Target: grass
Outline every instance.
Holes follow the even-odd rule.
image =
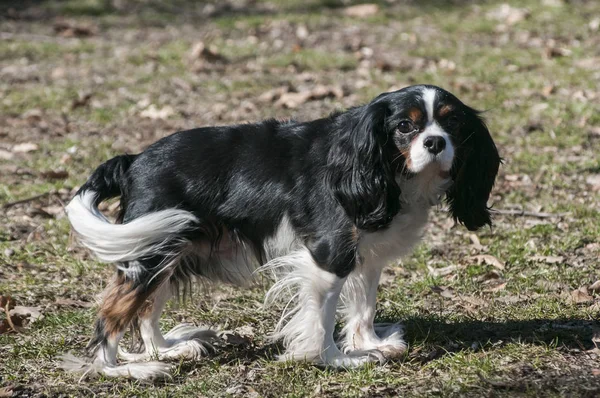
[[[13,35],[0,43],[0,156],[0,183],[0,205],[51,192],[37,199],[0,209],[0,296],[10,295],[19,305],[40,307],[44,317],[17,333],[0,334],[0,388],[8,388],[17,396],[349,396],[592,396],[600,393],[600,357],[592,340],[599,330],[600,298],[594,291],[581,303],[572,302],[571,292],[599,280],[600,190],[591,182],[600,172],[598,146],[600,64],[594,63],[600,43],[593,21],[600,11],[598,2],[524,1],[509,4],[529,10],[526,17],[512,25],[491,18],[501,2],[379,2],[380,12],[364,19],[344,16],[342,2],[283,0],[260,2],[244,10],[214,2],[214,15],[208,16],[200,5],[182,0],[166,5],[154,1],[117,3],[100,0],[20,3],[12,17],[3,19],[3,30]],[[278,310],[261,306],[266,287],[244,290],[215,286],[207,292],[196,291],[187,303],[171,303],[161,325],[166,329],[185,321],[252,333],[247,343],[240,346],[224,344],[202,361],[180,363],[174,379],[164,383],[150,384],[101,378],[78,383],[78,378],[55,368],[60,354],[70,351],[81,356],[91,332],[96,309],[90,307],[113,271],[95,261],[69,240],[69,225],[60,208],[99,163],[122,152],[135,153],[172,131],[199,126],[242,122],[271,117],[307,120],[368,101],[382,91],[415,83],[431,83],[447,88],[467,103],[482,110],[505,161],[491,199],[495,208],[562,214],[551,218],[496,216],[494,227],[473,234],[449,223],[442,209],[436,209],[424,240],[409,257],[389,268],[379,292],[377,322],[403,321],[410,350],[403,360],[346,372],[275,361],[282,347],[265,339],[277,320]],[[258,98],[267,91],[284,85],[300,92],[319,84],[344,86],[345,98],[309,101],[294,109],[283,109]],[[53,23],[66,18],[70,23],[95,26],[92,37],[62,38],[53,31]],[[225,62],[191,58],[191,49],[199,40],[214,48]],[[166,119],[142,117],[142,110],[171,106],[176,113]],[[503,270],[472,258],[482,253],[502,260]],[[11,152],[18,143],[36,143],[39,149],[26,153]],[[66,178],[50,179],[42,172],[68,170]],[[81,93],[92,93],[89,102],[72,109]],[[306,28],[309,36],[301,40],[297,34],[299,25]],[[570,50],[552,55],[552,47]],[[438,274],[450,265],[456,270]]]

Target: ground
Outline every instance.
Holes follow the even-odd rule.
[[[600,210],[600,3],[592,0],[529,0],[510,3],[457,1],[377,1],[375,5],[349,8],[356,3],[334,0],[225,0],[214,2],[135,0],[69,0],[61,1],[7,1],[0,6],[0,300],[2,307],[18,306],[9,318],[0,311],[0,396],[459,396],[596,396],[600,394],[600,283],[599,252]],[[274,362],[281,347],[266,340],[279,312],[263,308],[264,286],[246,290],[223,288],[195,292],[189,301],[171,304],[162,324],[165,329],[185,320],[233,331],[233,338],[203,360],[181,364],[173,380],[154,384],[100,378],[81,380],[56,368],[59,355],[69,351],[81,356],[92,331],[94,301],[113,269],[98,263],[71,241],[63,206],[96,166],[118,153],[135,153],[162,136],[184,128],[258,120],[267,117],[307,120],[371,100],[376,94],[416,83],[441,85],[484,114],[504,160],[490,203],[497,211],[494,226],[472,234],[448,219],[442,206],[436,211],[422,244],[410,256],[387,270],[379,293],[377,321],[403,321],[410,347],[406,359],[342,373],[305,364]],[[104,210],[113,214],[117,204],[109,203]]]

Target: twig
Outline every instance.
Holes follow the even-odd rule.
[[[5,209],[12,207],[19,204],[25,203],[39,199],[51,195],[55,194],[56,193],[53,189],[53,191],[51,191],[40,194],[27,198],[7,203],[2,206]]]
[[[496,209],[492,209],[492,214],[506,215],[511,216],[522,216],[527,217],[546,218],[563,217],[568,215],[571,213],[552,213],[534,212],[522,210],[512,210]]]
[[[74,42],[78,39],[74,38],[67,38],[55,36],[43,35],[39,34],[19,33],[4,32],[0,32],[0,40],[26,40],[31,41],[54,42],[60,42],[67,43]]]
[[[9,298],[6,303],[5,309],[6,317],[8,323],[11,328],[15,333],[19,333],[19,332],[13,322],[10,315],[10,298]]]

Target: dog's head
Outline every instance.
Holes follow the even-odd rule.
[[[462,223],[470,230],[475,230],[486,224],[492,224],[487,203],[500,163],[500,156],[484,122],[477,111],[467,106],[450,93],[436,86],[418,85],[378,96],[368,105],[350,110],[345,117],[340,118],[338,138],[329,155],[328,177],[335,195],[348,214],[361,229],[374,230],[387,226],[401,207],[400,192],[397,178],[402,175],[408,178],[423,173],[436,173],[443,177],[450,177],[453,181],[445,193],[452,217]]]

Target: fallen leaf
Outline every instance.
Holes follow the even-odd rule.
[[[542,256],[536,255],[531,258],[532,261],[539,262],[543,262],[547,264],[556,264],[561,263],[565,260],[563,256]]]
[[[503,270],[505,267],[504,263],[500,261],[500,260],[493,256],[488,254],[481,254],[483,255],[478,255],[469,257],[468,260],[473,261],[475,261],[478,265],[485,264],[490,265],[499,269]]]
[[[504,290],[507,284],[507,282],[502,282],[504,283],[500,283],[497,285],[489,287],[484,290],[486,292],[495,292],[499,291]]]
[[[502,278],[502,274],[498,271],[495,270],[491,270],[476,278],[477,282],[482,282],[486,284],[490,283],[493,281],[497,281],[501,279]]]
[[[358,4],[360,5],[349,6],[344,9],[344,15],[352,17],[362,18],[375,15],[379,10],[379,6],[376,4]]]
[[[201,41],[194,44],[190,52],[190,58],[193,60],[205,60],[209,62],[216,63],[216,62],[223,63],[228,61],[226,57],[218,53],[218,49],[215,45],[211,45],[207,46]]]
[[[600,280],[599,280],[590,285],[589,288],[588,288],[590,292],[598,294],[599,292],[600,294]]]
[[[334,97],[340,100],[344,95],[343,91],[340,87],[334,86],[330,86],[316,85],[313,89],[300,92],[286,92],[281,94],[279,98],[275,103],[276,106],[280,106],[286,108],[295,108],[304,103],[310,100],[316,100],[328,97]]]
[[[593,369],[592,370],[592,375],[595,376],[600,376],[600,369],[595,368]]]
[[[74,110],[81,107],[86,107],[89,103],[92,97],[92,93],[80,93],[77,99],[73,100],[71,104],[71,110]]]
[[[12,152],[15,153],[26,153],[35,151],[39,149],[38,145],[34,143],[22,143],[16,145],[12,147]]]
[[[454,298],[454,291],[451,287],[441,286],[431,286],[430,288],[432,292],[436,293],[445,298]]]
[[[155,120],[158,119],[162,119],[164,120],[173,115],[175,112],[172,107],[168,106],[162,107],[164,108],[158,109],[153,103],[149,107],[140,112],[140,117],[147,118]]]
[[[10,312],[10,316],[22,316],[28,318],[30,323],[43,319],[44,316],[41,312],[41,307],[33,307],[19,306],[15,306]]]
[[[588,176],[586,179],[586,183],[591,186],[592,190],[595,191],[599,191],[600,189],[600,174],[593,174],[595,175]]]
[[[427,266],[429,274],[436,277],[439,276],[444,276],[450,274],[460,268],[460,266],[456,265],[451,265],[446,267],[440,268],[434,268],[430,266]]]
[[[14,154],[8,151],[1,149],[0,150],[0,160],[10,160],[14,158]]]
[[[479,297],[473,296],[459,296],[458,299],[463,302],[470,304],[473,306],[478,307],[484,307],[488,305],[487,301]]]
[[[0,388],[0,398],[12,397],[13,395],[13,391],[12,387],[8,386],[10,387],[4,387]]]
[[[593,297],[589,295],[586,287],[580,287],[580,288],[573,291],[571,293],[570,297],[571,301],[577,304],[594,302],[593,301]]]
[[[69,175],[68,171],[64,170],[47,170],[49,171],[45,171],[41,172],[41,176],[47,179],[64,179],[68,177]]]
[[[501,5],[488,12],[486,15],[488,19],[496,20],[504,23],[510,26],[515,24],[527,18],[530,14],[529,10],[523,8],[519,8],[513,7],[508,4],[501,4]]]
[[[92,26],[84,25],[77,25],[71,22],[65,21],[59,21],[54,24],[54,31],[59,35],[63,37],[87,37],[92,36],[96,34],[96,28]]]

